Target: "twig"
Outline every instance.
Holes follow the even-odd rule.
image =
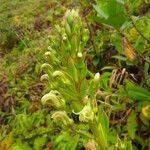
[[[108,107],[112,108],[115,107],[107,103],[100,100],[96,100],[99,102],[103,104],[108,106]]]

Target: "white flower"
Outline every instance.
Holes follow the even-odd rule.
[[[83,122],[93,121],[94,117],[94,113],[90,105],[90,103],[85,106],[84,107],[80,112],[76,113],[73,111],[74,114],[79,115],[79,120]]]

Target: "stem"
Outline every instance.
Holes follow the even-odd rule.
[[[107,103],[100,100],[97,100],[97,102],[99,102],[105,105],[106,106],[107,106],[111,108],[115,107]]]

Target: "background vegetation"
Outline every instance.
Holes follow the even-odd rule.
[[[101,0],[33,0],[14,0],[10,1],[6,0],[1,0],[0,5],[0,150],[26,150],[30,149],[39,150],[61,149],[68,150],[81,149],[92,150],[97,149],[128,150],[146,150],[150,149],[150,45],[150,2],[147,0],[111,0],[107,1]]]

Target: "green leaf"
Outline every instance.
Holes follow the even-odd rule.
[[[105,133],[106,138],[109,131],[109,120],[105,112],[103,110],[101,113],[100,111],[99,118],[99,122],[100,122]]]
[[[35,139],[34,142],[34,150],[41,150],[44,146],[46,143],[46,137],[39,137]]]
[[[107,11],[107,6],[105,5],[100,4],[98,5],[93,5],[93,6],[98,13],[98,14],[102,16],[103,18],[108,19],[109,15]]]
[[[83,80],[81,84],[80,90],[80,94],[83,99],[85,97],[87,92],[88,86],[87,80]]]
[[[107,89],[108,88],[108,84],[110,79],[111,73],[109,72],[105,72],[101,75],[100,80],[100,86],[105,89],[106,88]]]
[[[123,56],[119,55],[115,55],[111,57],[114,58],[115,58],[122,61],[127,61],[127,58]]]
[[[94,66],[97,66],[99,63],[99,58],[94,58],[93,61]]]
[[[19,145],[15,144],[9,149],[12,150],[22,150],[22,149]]]
[[[124,4],[124,0],[115,0],[118,2],[122,4]]]
[[[17,141],[19,142],[13,144],[10,148],[10,150],[31,150],[31,147],[26,143],[22,143],[21,141]]]
[[[128,22],[128,19],[124,9],[123,1],[121,0],[116,0],[118,1],[112,0],[108,0],[110,1],[99,1],[96,6],[95,4],[94,6],[93,6],[97,12],[98,14],[98,16],[92,18],[96,21],[100,23],[102,23],[108,25],[109,25],[115,28],[120,28],[127,20]]]
[[[77,145],[79,138],[79,136],[77,135],[72,136],[69,132],[61,132],[56,138],[54,142],[54,147],[53,145],[54,149],[63,150],[76,150]]]
[[[135,138],[135,134],[137,127],[136,116],[136,112],[132,111],[132,112],[128,118],[127,123],[127,127],[128,133],[132,140],[133,139]]]
[[[66,148],[68,150],[76,150],[77,145],[79,138],[80,137],[76,136],[72,138],[74,139],[72,140],[70,140],[67,145]]]
[[[150,101],[150,93],[147,89],[133,84],[132,82],[128,81],[127,80],[126,86],[126,90],[127,94],[132,100],[137,101]]]

